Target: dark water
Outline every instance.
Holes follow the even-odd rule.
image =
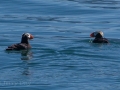
[[[119,36],[120,30],[120,0],[1,0],[0,3],[0,64],[0,89],[3,90],[48,90],[111,90],[115,89],[116,90],[120,90],[120,54],[119,56],[120,48],[120,34]],[[30,32],[35,38],[29,43],[32,45],[32,49],[28,51],[20,51],[6,52],[5,48],[9,45],[20,42],[21,36],[25,32]],[[100,30],[104,32],[106,38],[108,38],[111,44],[94,44],[90,42],[92,40],[89,36],[91,32],[95,31]]]

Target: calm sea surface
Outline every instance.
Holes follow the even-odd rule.
[[[0,90],[115,90],[120,90],[120,0],[0,0]],[[30,42],[32,49],[28,51],[18,51],[6,52],[5,49],[9,45],[20,42],[21,36],[25,32],[29,32],[35,37]],[[90,33],[95,32],[93,31],[100,30],[104,32],[104,36],[110,40],[110,44],[95,44],[91,43],[92,38],[89,37]]]

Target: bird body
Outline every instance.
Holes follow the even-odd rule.
[[[109,43],[109,41],[105,38],[103,37],[104,35],[102,31],[97,31],[92,33],[91,32],[90,37],[95,37],[95,39],[91,42],[96,43]]]
[[[22,35],[21,42],[22,43],[17,43],[10,46],[9,45],[7,49],[6,47],[6,50],[19,50],[30,49],[31,47],[31,45],[29,43],[29,39],[33,39],[33,36],[29,33],[25,33]]]

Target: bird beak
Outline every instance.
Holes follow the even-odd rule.
[[[28,39],[33,39],[34,38],[33,35],[30,34],[30,38]]]
[[[91,32],[90,37],[94,37],[94,33],[92,33]]]

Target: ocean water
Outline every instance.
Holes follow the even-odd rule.
[[[111,90],[115,89],[116,90],[120,90],[120,54],[119,56],[120,48],[120,15],[120,0],[0,0],[0,90],[61,90]],[[32,48],[31,50],[16,51],[6,52],[5,49],[9,45],[20,42],[21,36],[25,32],[30,32],[34,37],[34,39],[30,41]],[[96,30],[100,30],[104,32],[104,36],[109,40],[110,44],[95,44],[91,43],[92,38],[88,35]]]

